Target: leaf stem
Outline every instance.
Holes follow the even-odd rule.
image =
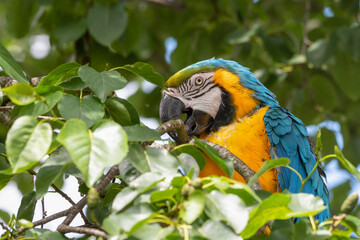
[[[314,216],[310,215],[309,217],[310,221],[313,231],[317,231],[315,230],[317,229],[315,221]]]

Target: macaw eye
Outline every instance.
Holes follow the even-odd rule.
[[[197,85],[201,85],[203,81],[204,80],[200,77],[197,77],[195,80],[195,84]]]

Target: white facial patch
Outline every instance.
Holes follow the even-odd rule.
[[[206,73],[197,73],[193,75],[186,81],[176,88],[169,88],[169,91],[165,92],[167,94],[173,97],[177,98],[183,102],[186,108],[191,108],[194,110],[199,110],[207,113],[215,118],[220,106],[222,99],[222,91],[213,81],[214,72],[208,72]]]

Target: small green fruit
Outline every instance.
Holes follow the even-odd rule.
[[[87,197],[87,204],[89,208],[90,209],[94,209],[98,206],[99,202],[99,195],[97,189],[93,187],[91,187],[88,192]]]
[[[353,193],[346,198],[341,206],[341,212],[346,214],[350,214],[354,209],[357,205],[358,201],[358,195],[357,193]]]
[[[188,197],[190,195],[194,192],[195,192],[195,188],[192,186],[188,184],[186,184],[182,187],[181,191],[181,195],[185,196],[183,197]]]
[[[197,189],[201,189],[203,185],[202,180],[199,178],[195,179],[193,182],[192,180],[192,185]]]

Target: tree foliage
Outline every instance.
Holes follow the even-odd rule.
[[[37,237],[43,239],[67,239],[58,232],[78,232],[105,238],[110,236],[115,239],[314,239],[345,239],[353,232],[360,236],[360,220],[357,216],[359,207],[354,211],[358,199],[352,195],[344,202],[348,189],[343,187],[336,188],[330,205],[333,218],[319,225],[312,217],[324,208],[321,199],[307,194],[271,193],[251,189],[252,184],[265,170],[288,164],[285,158],[267,165],[247,185],[222,177],[198,178],[198,171],[204,167],[203,153],[209,155],[225,172],[233,173],[232,161],[222,160],[213,148],[198,140],[185,145],[156,148],[147,143],[161,138],[159,132],[142,125],[140,116],[158,118],[158,105],[165,78],[174,72],[194,62],[215,56],[234,60],[251,68],[263,83],[276,93],[280,102],[308,124],[317,124],[324,120],[335,120],[340,123],[345,145],[344,150],[347,160],[337,146],[333,151],[335,140],[329,131],[322,131],[317,140],[317,152],[322,162],[335,156],[344,168],[360,181],[360,174],[354,165],[358,163],[360,135],[357,125],[360,114],[359,69],[360,18],[358,1],[261,1],[189,1],[47,0],[11,0],[0,2],[0,65],[6,74],[19,83],[6,81],[7,85],[2,84],[2,92],[6,95],[2,100],[0,131],[0,190],[11,181],[16,181],[23,195],[17,214],[10,217],[6,211],[0,211],[5,238]],[[52,189],[62,196],[61,186],[65,176],[73,176],[79,179],[79,191],[87,197],[68,209],[59,209],[58,217],[67,216],[56,232],[35,228],[55,216],[33,219],[35,206]],[[114,90],[124,88],[128,83],[148,81],[158,87],[149,93],[140,88],[128,99],[113,94]],[[52,47],[48,55],[39,60],[31,51],[36,38],[40,33],[49,36]],[[177,47],[171,55],[171,63],[166,63],[164,42],[170,37],[177,39]],[[70,227],[74,215],[81,213],[85,226]],[[270,233],[264,224],[273,221],[271,235],[255,235],[258,231]],[[34,184],[19,180],[24,175],[36,176]],[[45,77],[35,84],[28,84],[27,77]],[[186,171],[182,175],[178,169],[179,164]],[[81,210],[88,205],[86,216]],[[289,223],[296,218],[297,224]]]

